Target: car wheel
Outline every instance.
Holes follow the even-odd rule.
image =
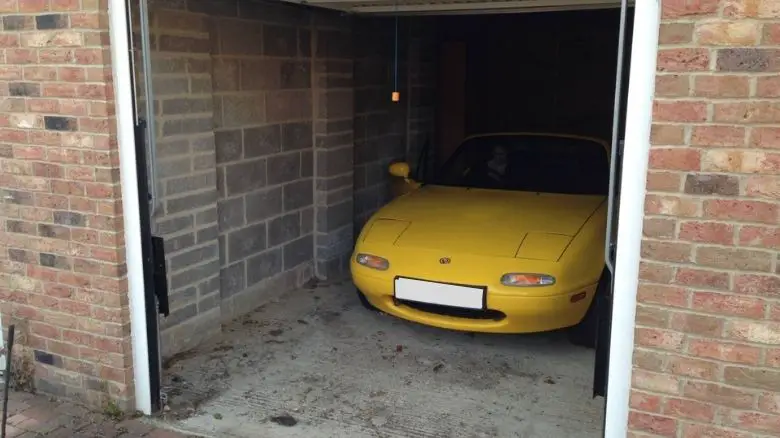
[[[606,267],[597,286],[595,295],[585,315],[580,323],[568,329],[568,335],[570,342],[575,345],[591,349],[595,348],[598,328],[598,302],[606,292],[608,285],[607,281],[609,277]]]
[[[375,312],[380,312],[380,310],[378,309],[370,303],[366,297],[359,289],[355,288],[356,293],[362,306],[366,309]]]

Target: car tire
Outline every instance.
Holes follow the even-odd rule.
[[[356,293],[362,306],[366,309],[371,311],[374,312],[380,313],[380,310],[378,309],[369,302],[365,295],[359,289],[355,288]]]
[[[569,340],[572,344],[590,349],[594,349],[596,346],[598,325],[598,303],[607,291],[609,275],[605,267],[599,282],[595,294],[587,311],[581,322],[576,325],[569,328],[568,333]]]

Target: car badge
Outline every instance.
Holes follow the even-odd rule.
[[[447,265],[445,264],[450,264],[451,260],[449,257],[443,257],[439,259],[439,263],[442,264]]]

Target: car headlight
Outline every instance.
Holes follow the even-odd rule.
[[[555,278],[552,276],[544,274],[522,273],[509,273],[502,276],[501,283],[506,286],[521,287],[549,286],[555,284]]]
[[[357,255],[356,260],[358,264],[374,269],[385,271],[389,268],[389,261],[381,257],[376,256],[368,254],[361,254],[363,253]]]

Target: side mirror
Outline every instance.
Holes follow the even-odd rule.
[[[411,173],[409,164],[405,162],[398,162],[390,165],[389,172],[393,177],[400,178],[392,181],[392,191],[393,197],[403,196],[419,188],[421,184],[409,178]]]
[[[408,179],[410,172],[410,168],[408,163],[404,162],[398,162],[390,165],[389,170],[390,174],[397,177]]]

